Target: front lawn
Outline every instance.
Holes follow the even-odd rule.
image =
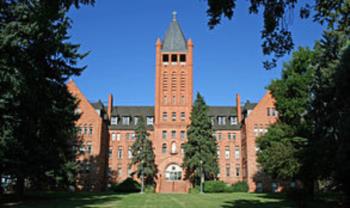
[[[104,193],[53,193],[47,194],[32,194],[27,196],[23,202],[17,203],[10,203],[8,199],[6,203],[0,204],[0,207],[39,208],[90,208],[94,207],[103,208],[186,208],[292,208],[296,207],[294,203],[285,199],[284,195],[280,194],[266,194],[244,193],[201,194],[126,194]],[[325,208],[328,206],[323,203],[311,203],[309,207]]]

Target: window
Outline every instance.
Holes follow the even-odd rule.
[[[154,117],[148,116],[147,119],[147,125],[153,125],[154,121]]]
[[[163,121],[167,121],[167,116],[168,118],[167,112],[163,112],[163,117],[162,115]]]
[[[236,177],[239,177],[240,175],[240,166],[238,165],[236,165]]]
[[[134,118],[134,125],[136,126],[138,123],[140,118],[136,116]]]
[[[180,117],[181,117],[181,121],[185,121],[185,112],[181,112]]]
[[[267,116],[277,116],[277,112],[275,108],[270,107],[268,108],[267,109]]]
[[[225,149],[225,159],[229,159],[230,157],[230,151],[229,146],[226,146]]]
[[[236,140],[236,133],[233,133],[232,136],[233,140]]]
[[[88,131],[87,127],[88,126],[84,125],[84,134],[86,135]]]
[[[122,124],[125,125],[129,125],[130,123],[130,117],[125,116],[123,117],[122,118]]]
[[[273,182],[271,185],[271,189],[273,193],[276,192],[277,192],[277,190],[278,186],[276,182]]]
[[[171,62],[175,63],[174,62],[176,63],[177,61],[177,54],[172,54],[171,57]]]
[[[181,144],[181,154],[184,154],[184,144]]]
[[[176,96],[173,96],[172,99],[172,104],[174,104],[175,106],[176,102]]]
[[[132,152],[131,147],[128,147],[128,158],[131,159],[132,157]]]
[[[181,54],[180,57],[180,62],[186,62],[186,55],[185,54]]]
[[[231,140],[231,133],[228,133],[228,140]]]
[[[117,171],[117,175],[120,176],[122,175],[122,166],[120,165],[118,165]]]
[[[213,126],[215,123],[215,118],[214,117],[210,117],[211,123]]]
[[[93,131],[93,129],[90,125],[89,130],[89,135],[92,135]]]
[[[181,96],[181,101],[180,99],[181,104],[185,104],[185,97],[183,96]]]
[[[167,96],[164,96],[163,99],[163,104],[167,104],[168,102]]]
[[[167,132],[168,131],[164,130],[162,132],[162,137],[163,139],[167,139]]]
[[[240,157],[240,151],[239,146],[235,146],[235,159],[239,159]]]
[[[135,140],[136,136],[135,137],[135,133],[132,133],[131,135],[131,139],[134,140]]]
[[[233,125],[237,125],[237,117],[232,117],[234,116],[230,117],[230,124]]]
[[[88,144],[87,142],[87,151],[90,155],[92,152],[92,145],[90,141]]]
[[[229,177],[230,175],[230,166],[228,163],[226,166],[226,177]]]
[[[172,142],[171,147],[171,152],[172,154],[176,154],[177,153],[177,149],[176,144],[175,142]]]
[[[219,133],[217,135],[217,140],[221,141],[222,139],[222,135],[223,134]]]
[[[163,62],[169,62],[169,55],[167,54],[163,54],[162,58]]]
[[[113,116],[112,118],[111,116],[111,125],[117,125],[118,121],[118,117]]]
[[[180,133],[180,137],[182,141],[183,140],[185,139],[185,131],[182,130]]]
[[[263,186],[262,182],[257,182],[256,187],[256,192],[263,192]]]
[[[258,124],[254,124],[254,134],[255,136],[259,136],[259,129]]]
[[[126,133],[126,139],[131,140],[131,134],[130,133]]]
[[[83,128],[79,127],[77,127],[77,135],[81,135],[83,130]]]
[[[221,125],[225,125],[226,123],[226,117],[220,116],[218,118],[218,124]]]
[[[120,141],[121,139],[121,134],[119,133],[117,133],[117,141]]]
[[[175,139],[176,137],[176,132],[177,131],[173,130],[172,129],[171,134],[172,139]]]
[[[164,143],[162,146],[162,152],[164,155],[167,151],[167,145]]]
[[[176,112],[172,112],[172,121],[176,121]]]
[[[117,157],[118,159],[122,159],[123,151],[122,146],[119,146],[118,148]]]
[[[112,156],[112,148],[110,146],[108,153],[109,158],[113,157]]]
[[[220,157],[220,148],[221,147],[217,146],[217,156]]]
[[[112,133],[112,141],[115,141],[116,139],[116,134],[114,133]]]
[[[181,180],[182,176],[182,169],[179,165],[173,164],[171,165],[170,165],[166,168],[165,172],[165,176],[166,180],[176,181],[177,180]]]

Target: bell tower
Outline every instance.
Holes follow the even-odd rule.
[[[192,106],[193,86],[192,75],[193,77],[193,69],[192,56],[193,44],[190,38],[187,41],[176,18],[176,12],[173,12],[172,20],[165,35],[163,40],[158,39],[156,43],[156,81],[155,104],[155,127],[172,126],[187,126],[190,122],[189,118]]]

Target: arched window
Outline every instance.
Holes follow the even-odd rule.
[[[162,152],[164,155],[167,151],[167,145],[164,143],[162,146]]]
[[[176,181],[177,180],[181,180],[182,176],[182,169],[179,165],[175,164],[172,164],[168,166],[165,171],[165,176],[166,180]]]
[[[176,144],[174,141],[171,145],[171,152],[172,154],[176,154],[177,153],[177,149]]]

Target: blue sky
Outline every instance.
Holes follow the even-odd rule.
[[[91,51],[90,55],[79,64],[88,66],[81,76],[73,78],[89,100],[94,101],[100,99],[105,102],[109,93],[114,94],[114,105],[154,105],[155,71],[155,44],[157,37],[163,37],[171,20],[171,14],[174,9],[178,13],[177,18],[186,37],[192,39],[194,43],[194,92],[200,91],[209,105],[235,105],[235,94],[240,93],[243,100],[257,101],[265,94],[265,88],[271,80],[280,77],[282,62],[288,60],[289,56],[284,57],[279,63],[277,68],[267,71],[262,67],[262,62],[267,58],[262,55],[260,35],[262,28],[262,15],[249,15],[247,1],[239,1],[232,21],[224,21],[213,30],[207,28],[206,1],[190,0],[109,1],[97,0],[95,7],[85,6],[78,10],[72,10],[69,15],[73,21],[73,26],[70,32],[72,42],[81,44],[81,52]],[[313,46],[315,40],[320,39],[322,28],[309,20],[300,20],[296,9],[290,25],[296,46]]]

